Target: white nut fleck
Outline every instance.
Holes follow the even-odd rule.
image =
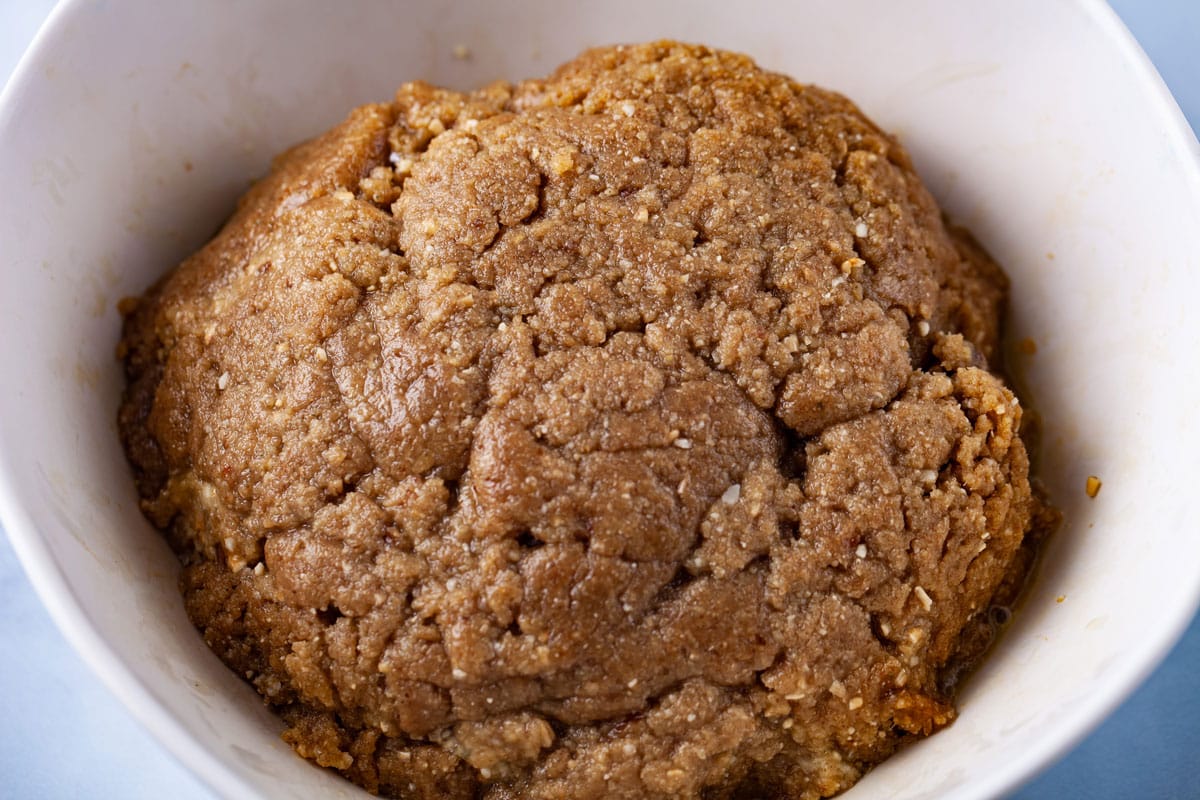
[[[723,503],[731,505],[737,502],[741,495],[741,487],[739,483],[734,483],[725,490],[721,497]]]
[[[691,449],[692,443],[690,439],[681,437],[674,440],[674,446],[684,450]]]
[[[856,238],[865,238],[868,236],[869,230],[865,221],[860,221],[856,224],[855,231]]]
[[[217,386],[219,390],[224,390],[229,386],[230,377],[228,372],[223,372],[219,377],[217,382]]]
[[[856,556],[861,559],[867,557],[867,549],[866,544],[860,543],[856,549]]]
[[[395,170],[398,175],[406,175],[411,172],[413,165],[413,159],[396,152],[392,152],[389,156],[389,160],[394,166]]]
[[[924,588],[918,585],[914,588],[914,593],[926,611],[931,610],[934,602]]]

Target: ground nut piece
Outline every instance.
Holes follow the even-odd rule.
[[[297,752],[377,793],[399,798],[814,798],[840,792],[910,736],[926,736],[954,719],[950,684],[990,640],[989,603],[1010,602],[1033,553],[1028,531],[1053,519],[1031,494],[1018,400],[994,372],[1005,277],[967,235],[947,228],[903,150],[844,98],[764,71],[737,54],[666,42],[589,51],[548,78],[460,93],[416,83],[280,157],[213,241],[128,307],[121,349],[128,381],[119,424],[146,512],[181,554],[186,610],[212,649],[280,711]]]
[[[464,722],[454,726],[453,741],[447,746],[480,772],[480,776],[486,780],[501,780],[536,762],[539,753],[553,744],[555,737],[553,730],[545,719],[525,713],[513,716],[496,718],[483,722]]]

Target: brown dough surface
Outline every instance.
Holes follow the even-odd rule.
[[[400,798],[812,798],[840,792],[903,742],[945,726],[955,714],[945,676],[986,635],[989,604],[1025,565],[1021,542],[1036,516],[1016,398],[995,372],[1005,276],[967,236],[948,227],[902,148],[843,97],[766,72],[738,54],[666,42],[590,51],[543,80],[495,84],[469,94],[406,83],[392,103],[358,108],[337,128],[282,155],[216,238],[129,307],[121,351],[129,380],[119,422],[147,514],[181,554],[187,611],[213,650],[281,712],[296,751],[378,793]]]

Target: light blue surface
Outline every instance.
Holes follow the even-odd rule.
[[[184,770],[138,726],[67,645],[36,598],[5,536],[0,538],[0,714],[0,798],[90,798],[214,800],[200,782]],[[1200,621],[1198,617],[1163,666],[1100,728],[1058,764],[1012,796],[1016,800],[1133,799],[1146,800],[1200,798],[1200,680]],[[1200,0],[1113,0],[1113,5],[1156,64],[1194,128],[1200,130]],[[54,3],[49,0],[0,0],[0,78],[7,79],[19,56]]]

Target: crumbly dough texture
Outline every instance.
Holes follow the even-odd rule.
[[[119,422],[147,514],[182,555],[186,609],[212,649],[281,712],[296,751],[375,792],[398,798],[813,798],[838,793],[902,743],[945,726],[955,714],[945,676],[986,638],[988,606],[1027,561],[1019,549],[1035,515],[1017,400],[995,371],[1005,278],[984,253],[944,221],[901,147],[843,97],[761,70],[743,55],[666,42],[589,51],[543,80],[494,84],[468,94],[406,83],[391,104],[361,106],[333,130],[282,155],[216,238],[129,307],[121,353],[129,377]]]

